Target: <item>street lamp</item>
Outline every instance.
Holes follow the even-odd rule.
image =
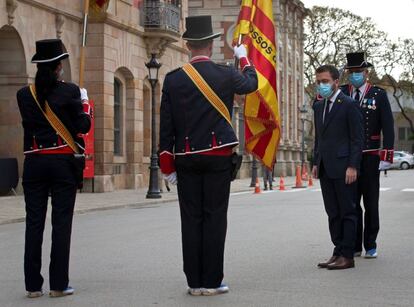
[[[146,197],[152,199],[157,198],[161,198],[158,177],[158,158],[156,148],[156,136],[155,103],[155,88],[157,84],[158,80],[158,75],[159,69],[161,65],[156,58],[156,54],[151,54],[151,58],[149,62],[144,65],[148,68],[148,79],[151,85],[151,136],[151,149],[150,168],[149,188]]]
[[[302,136],[301,155],[301,168],[302,174],[304,169],[305,163],[305,124],[306,116],[308,112],[306,105],[305,101],[300,109],[300,117],[302,124]]]

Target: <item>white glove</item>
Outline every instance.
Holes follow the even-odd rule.
[[[390,169],[391,165],[391,163],[387,161],[380,161],[379,166],[379,170],[382,171]]]
[[[174,185],[178,184],[177,183],[177,176],[176,172],[174,172],[168,175],[165,175],[164,173],[164,179],[166,180],[170,183]]]
[[[81,99],[82,101],[86,100],[90,100],[88,99],[87,90],[84,88],[80,88]]]
[[[235,46],[234,49],[234,54],[237,59],[239,59],[243,57],[247,57],[247,50],[245,46],[246,45],[241,44],[240,46]]]

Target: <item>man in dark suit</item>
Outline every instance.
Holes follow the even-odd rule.
[[[255,69],[250,65],[244,45],[235,48],[235,56],[240,60],[241,72],[230,66],[218,65],[211,61],[213,39],[221,35],[212,31],[211,16],[195,16],[186,18],[186,31],[183,36],[191,53],[191,65],[221,101],[221,108],[220,112],[196,84],[184,68],[190,68],[188,64],[167,74],[163,86],[160,116],[160,140],[159,149],[161,170],[167,180],[173,184],[178,184],[178,192],[181,215],[182,241],[184,268],[189,288],[188,292],[192,295],[213,295],[228,292],[228,287],[222,283],[224,250],[227,222],[227,214],[232,167],[232,148],[239,143],[232,127],[230,117],[232,113],[235,94],[245,94],[255,91],[258,85]],[[227,119],[221,114],[228,114]]]
[[[320,179],[325,208],[328,215],[330,235],[334,246],[333,255],[328,261],[319,263],[318,267],[332,270],[354,268],[354,250],[356,231],[357,214],[354,199],[355,199],[357,175],[361,158],[363,138],[362,117],[355,102],[339,90],[339,71],[331,65],[323,65],[316,70],[316,79],[318,86],[318,92],[322,99],[315,102],[313,106],[314,111],[315,137],[313,168],[312,172],[314,177]]]
[[[365,52],[347,53],[347,64],[345,67],[348,73],[349,84],[342,86],[341,89],[343,93],[353,98],[357,101],[363,115],[363,124],[365,140],[363,146],[363,151],[361,165],[361,173],[358,181],[357,204],[358,221],[357,226],[357,236],[355,250],[355,256],[360,256],[362,251],[362,243],[366,251],[365,258],[377,258],[377,247],[376,240],[379,230],[379,214],[380,170],[386,171],[391,165],[393,161],[394,143],[394,123],[393,116],[389,101],[385,90],[368,82],[368,68],[373,66],[367,61]],[[364,219],[362,208],[360,203],[362,196],[365,210]],[[382,135],[382,149],[381,146],[381,133]]]

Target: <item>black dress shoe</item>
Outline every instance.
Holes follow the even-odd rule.
[[[346,258],[341,256],[334,262],[330,264],[328,264],[327,269],[330,270],[340,270],[352,268],[355,268],[354,259]]]
[[[317,266],[320,268],[327,268],[329,264],[333,263],[340,257],[336,256],[332,256],[328,261],[319,263],[318,264]]]

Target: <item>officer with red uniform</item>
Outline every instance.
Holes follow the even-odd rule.
[[[363,244],[366,251],[365,258],[377,258],[377,246],[376,241],[379,230],[379,200],[380,184],[379,179],[380,171],[388,169],[391,165],[393,161],[394,145],[394,125],[393,116],[387,94],[385,90],[368,82],[368,68],[373,66],[366,59],[365,52],[347,53],[347,64],[345,67],[348,73],[349,84],[341,86],[341,89],[345,94],[355,99],[358,103],[363,116],[364,124],[364,135],[365,139],[364,143],[360,177],[358,181],[357,206],[358,213],[357,236],[355,251],[356,257],[361,255]],[[363,198],[364,207],[365,211],[363,220],[363,212],[360,203]],[[381,133],[383,137],[381,143]]]
[[[181,218],[184,268],[189,288],[188,292],[192,295],[213,295],[228,292],[228,287],[222,283],[224,250],[227,222],[227,214],[232,168],[232,148],[238,145],[238,140],[231,124],[231,118],[235,93],[242,95],[255,91],[258,85],[256,71],[247,58],[247,53],[244,46],[235,47],[235,56],[240,59],[241,72],[230,66],[219,65],[211,61],[213,39],[219,37],[221,33],[213,33],[212,29],[211,16],[195,16],[186,18],[186,31],[183,35],[192,56],[190,63],[167,74],[163,85],[160,116],[160,138],[159,149],[161,170],[167,180],[174,184],[178,184],[178,190]],[[205,83],[200,87],[201,78]]]

